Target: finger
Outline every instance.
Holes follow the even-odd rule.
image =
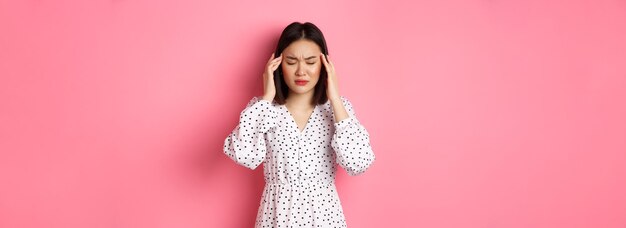
[[[274,70],[279,66],[282,61],[282,52],[281,55],[273,60],[272,65],[272,69]]]
[[[321,53],[322,59],[322,61],[325,67],[328,68],[328,62],[324,53]]]
[[[266,66],[266,67],[272,64],[274,58],[274,54],[272,52],[272,55],[271,55],[269,60],[267,61]]]
[[[280,62],[282,59],[282,53],[280,56],[273,59],[272,61],[275,62]]]
[[[280,63],[280,61],[276,62],[274,62],[271,66],[271,70],[274,71],[279,67]]]
[[[328,55],[326,55],[326,60],[329,66],[331,66],[332,69],[334,66],[330,59],[330,56]]]
[[[330,63],[329,57],[328,55],[324,55],[324,61],[326,69],[329,72],[334,72],[334,66],[331,61]]]
[[[272,66],[276,66],[280,64],[282,62],[281,59],[274,59],[272,63]]]

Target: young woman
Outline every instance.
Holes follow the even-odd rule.
[[[256,227],[347,227],[341,204],[334,183],[337,163],[351,175],[362,174],[375,161],[375,156],[370,145],[369,134],[357,119],[353,108],[349,100],[339,94],[334,66],[328,55],[326,43],[322,33],[314,24],[294,22],[286,27],[280,36],[276,50],[268,61],[263,75],[264,95],[260,97],[253,97],[241,113],[238,125],[224,141],[224,153],[239,164],[252,169],[263,163],[266,184],[262,196],[256,220]]]

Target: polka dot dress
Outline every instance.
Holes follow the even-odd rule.
[[[364,126],[359,123],[349,100],[342,96],[340,97],[350,117],[335,123],[333,110],[329,101],[322,105],[316,105],[304,129],[300,132],[294,119],[285,106],[256,97],[252,98],[240,115],[239,123],[224,141],[224,153],[237,163],[253,170],[263,162],[265,184],[256,219],[256,228],[293,227],[347,227],[341,204],[334,183],[337,164],[346,170],[349,175],[357,175],[362,173],[376,160],[370,144],[369,135]]]

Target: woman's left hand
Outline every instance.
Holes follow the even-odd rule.
[[[340,97],[338,90],[338,81],[336,75],[334,66],[332,62],[328,60],[327,56],[322,53],[321,55],[322,61],[326,69],[328,77],[327,80],[327,91],[326,89],[327,96],[330,101],[333,111],[336,123],[349,117],[349,115],[346,110]]]
[[[322,53],[321,54],[321,58],[327,72],[327,89],[326,91],[328,99],[332,101],[336,101],[340,99],[340,97],[338,89],[338,81],[336,75],[335,69],[333,64],[327,57],[327,56]]]

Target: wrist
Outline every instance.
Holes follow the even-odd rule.
[[[267,101],[271,101],[270,102],[273,100],[273,97],[265,96],[265,95],[260,98]]]
[[[342,103],[341,98],[339,97],[332,97],[327,98],[329,99],[331,103],[336,103],[334,102]]]

